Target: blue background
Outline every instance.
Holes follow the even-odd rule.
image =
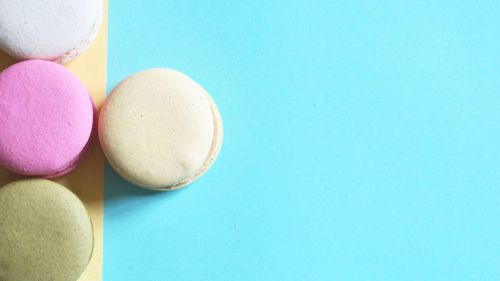
[[[500,280],[500,1],[220,1],[110,0],[108,90],[128,75],[146,68],[162,66],[181,70],[202,84],[218,103],[225,122],[225,142],[219,159],[211,171],[196,183],[180,191],[165,193],[148,192],[125,183],[107,166],[106,175],[104,281],[221,280],[440,280]]]

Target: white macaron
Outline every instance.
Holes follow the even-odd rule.
[[[107,99],[100,114],[99,123],[99,136],[103,150],[111,166],[124,178],[141,187],[157,190],[170,190],[182,187],[192,182],[206,172],[214,162],[221,147],[223,132],[221,117],[215,103],[202,87],[184,74],[174,70],[159,68],[140,72],[129,77],[118,85]]]
[[[86,49],[95,39],[100,28],[103,16],[103,0],[43,0],[0,0],[0,49],[18,60],[35,59],[41,59],[65,63],[75,58]]]

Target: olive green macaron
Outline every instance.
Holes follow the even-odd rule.
[[[52,181],[41,179],[27,179],[13,182],[0,188],[0,281],[76,281],[88,265],[92,252],[93,244],[92,225],[88,214],[82,202],[73,193],[63,186]]]

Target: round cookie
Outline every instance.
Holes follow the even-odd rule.
[[[172,190],[188,185],[207,171],[216,159],[222,143],[223,129],[220,115],[214,102],[203,88],[187,76],[175,70],[157,68],[140,72],[125,79],[114,89],[102,108],[99,120],[99,136],[103,150],[110,164],[119,174],[132,183],[145,188],[157,190]]]
[[[37,60],[30,60],[13,65],[0,73],[0,165],[16,173],[23,175],[51,178],[63,175],[74,169],[90,146],[94,120],[94,108],[92,100],[88,92],[78,78],[63,66],[52,62]]]
[[[13,182],[0,188],[0,280],[5,281],[76,281],[88,265],[93,250],[93,238],[91,221],[83,204],[73,193],[61,185],[48,180],[38,179],[31,179]]]
[[[0,0],[0,48],[13,57],[20,60],[31,59],[41,59],[64,63],[70,61],[86,49],[95,39],[100,28],[103,16],[103,5],[102,0],[68,0],[64,1],[58,0]]]

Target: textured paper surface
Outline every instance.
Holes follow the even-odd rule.
[[[65,177],[55,180],[66,186],[76,193],[84,203],[91,217],[94,231],[94,245],[93,256],[87,269],[78,281],[97,281],[102,280],[102,264],[103,210],[103,192],[104,184],[103,182],[104,170],[103,166],[104,160],[102,153],[97,144],[97,138],[96,138],[92,149],[80,166]],[[106,62],[107,28],[107,0],[105,0],[105,16],[102,27],[97,39],[87,51],[75,60],[67,65],[70,70],[80,78],[90,92],[97,106],[100,107],[105,98],[106,82]],[[20,177],[6,171],[0,168],[0,185],[7,183]],[[0,71],[16,62],[12,59],[0,51]]]
[[[104,276],[106,281],[334,280],[439,281],[500,280],[500,28],[500,1],[382,1],[354,0],[280,1],[119,0],[111,2],[107,81],[110,89],[128,75],[142,69],[161,66],[181,70],[202,85],[214,99],[221,112],[225,127],[222,150],[217,161],[208,173],[190,186],[174,192],[152,193],[127,184],[111,170],[106,169]]]

